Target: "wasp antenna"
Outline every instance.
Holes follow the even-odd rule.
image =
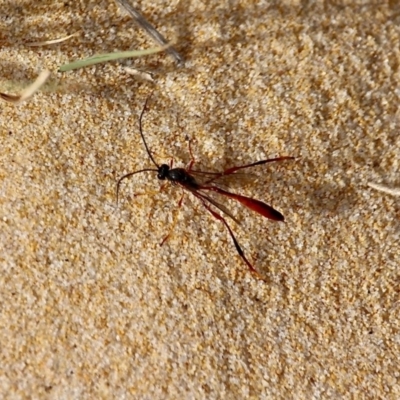
[[[148,168],[144,169],[128,173],[124,175],[120,178],[118,179],[116,189],[116,202],[118,207],[119,197],[119,190],[121,182],[125,179],[129,178],[134,175],[139,173],[146,172],[158,172],[158,169],[146,169]]]
[[[151,160],[156,167],[159,168],[159,166],[154,159],[149,149],[143,134],[142,123],[143,116],[146,110],[148,102],[151,96],[150,94],[147,98],[144,106],[139,119],[139,128],[140,134],[146,149],[148,155]]]

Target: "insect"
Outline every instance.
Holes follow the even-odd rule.
[[[236,200],[249,209],[273,221],[284,221],[284,217],[281,213],[262,201],[231,192],[224,189],[218,184],[218,180],[224,177],[238,175],[237,171],[268,163],[294,159],[294,157],[286,156],[262,160],[253,163],[240,166],[234,166],[221,172],[209,172],[193,170],[194,159],[189,142],[189,151],[191,156],[191,160],[187,168],[172,168],[172,160],[171,165],[163,164],[159,165],[155,160],[148,146],[143,133],[142,122],[149,98],[147,98],[139,119],[139,131],[148,156],[156,168],[147,168],[125,174],[117,182],[117,186],[116,195],[118,203],[120,185],[123,180],[137,174],[145,172],[156,172],[158,180],[165,181],[169,181],[174,185],[178,185],[198,199],[209,213],[217,220],[222,222],[229,234],[239,255],[246,264],[251,272],[259,278],[264,279],[253,266],[245,255],[231,228],[224,217],[224,215],[230,218],[239,224],[241,224],[228,209],[225,205],[209,196],[212,193],[216,193],[224,197]],[[179,207],[182,205],[183,195],[179,202]],[[161,243],[161,246],[168,237],[168,234]]]

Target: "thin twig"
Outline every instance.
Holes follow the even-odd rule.
[[[28,99],[34,95],[34,93],[38,91],[44,84],[49,77],[51,73],[47,70],[43,70],[32,84],[25,88],[20,93],[16,95],[4,93],[0,93],[0,99],[1,99],[9,103],[18,104]]]
[[[151,73],[145,71],[141,71],[137,69],[125,66],[124,68],[123,66],[124,71],[129,74],[140,80],[154,83],[154,80],[151,74]]]
[[[76,32],[74,33],[69,35],[61,38],[50,40],[42,41],[38,41],[34,42],[26,43],[27,46],[36,47],[55,44],[61,43],[70,39],[80,34],[80,32]]]
[[[367,184],[372,188],[382,192],[396,196],[400,196],[400,188],[390,188],[386,186],[383,185],[370,182]]]
[[[148,22],[140,12],[136,9],[126,0],[116,0],[132,17],[137,24],[149,34],[156,42],[162,46],[166,46],[169,42]],[[184,66],[184,59],[178,51],[170,45],[166,51],[173,57],[179,66]]]

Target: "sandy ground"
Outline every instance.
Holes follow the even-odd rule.
[[[177,68],[171,58],[164,54],[131,61],[116,62],[62,74],[55,71],[63,63],[97,53],[153,47],[153,43],[113,1],[25,1],[0,1],[0,88],[9,93],[33,80],[43,68],[53,71],[49,84],[29,101],[17,106],[0,102],[0,390],[2,398],[92,399],[96,398],[173,399],[339,399],[400,399],[399,367],[400,339],[399,267],[400,198],[368,188],[368,181],[399,188],[400,132],[400,14],[397,2],[328,2],[209,0],[138,2],[142,11],[187,59],[185,68]],[[268,221],[231,200],[225,203],[242,224],[228,220],[246,254],[266,281],[255,280],[237,253],[225,228],[189,193],[178,208],[182,190],[169,184],[161,191],[155,172],[139,174],[121,184],[120,201],[116,207],[116,180],[125,173],[152,166],[138,132],[138,117],[150,92],[152,96],[144,120],[144,133],[157,162],[185,166],[190,160],[186,138],[190,137],[197,168],[212,171],[280,155],[292,155],[298,159],[254,168],[255,179],[230,189],[266,201],[285,215],[285,224]],[[141,82],[123,71],[124,64],[152,72],[156,83]],[[79,31],[81,35],[62,44],[28,48],[27,42],[58,38]],[[170,229],[178,209],[177,225],[163,247],[158,245]]]

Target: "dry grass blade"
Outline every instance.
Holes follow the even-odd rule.
[[[136,9],[126,0],[116,0],[131,16],[138,25],[148,33],[150,37],[163,47],[168,44],[167,39],[152,26],[137,9]],[[184,66],[184,58],[177,51],[174,47],[170,46],[167,51],[175,60],[179,66]]]
[[[383,185],[370,182],[368,185],[370,187],[381,192],[382,192],[396,196],[400,196],[400,188],[390,188],[386,186]]]
[[[0,92],[0,98],[5,101],[11,103],[18,104],[28,99],[29,98],[42,87],[50,75],[50,71],[44,69],[39,75],[35,81],[21,92],[20,94],[16,95],[12,95]]]
[[[154,54],[166,50],[171,46],[167,45],[163,47],[143,50],[138,50],[119,52],[110,53],[95,55],[91,57],[82,60],[78,60],[71,63],[65,64],[60,67],[58,71],[60,72],[64,72],[81,68],[97,64],[115,60],[120,59],[138,57]]]
[[[31,42],[26,44],[27,46],[36,47],[61,43],[79,35],[80,33],[78,32],[76,32],[72,34],[65,37],[60,38],[52,40],[43,41]]]

